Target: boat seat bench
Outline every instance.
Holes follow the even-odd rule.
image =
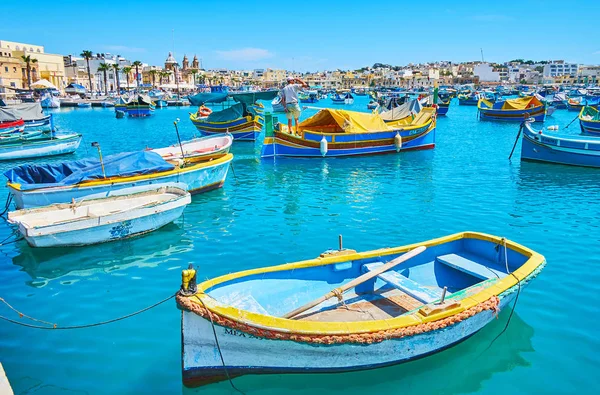
[[[486,280],[492,278],[504,278],[507,274],[464,257],[456,254],[448,254],[437,257],[438,262],[457,270],[468,274],[482,280]]]
[[[427,288],[394,270],[390,270],[380,274],[377,277],[382,280],[421,302],[427,304],[435,301],[441,298],[442,290],[438,289]],[[384,264],[381,262],[367,263],[363,267],[365,271],[372,271]],[[446,292],[448,296],[450,293]]]

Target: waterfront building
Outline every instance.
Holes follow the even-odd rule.
[[[62,55],[50,54],[45,52],[44,46],[31,44],[0,40],[0,52],[10,53],[9,57],[21,60],[21,56],[30,56],[38,61],[31,64],[31,82],[41,79],[46,79],[58,88],[61,89],[66,86],[65,70]],[[25,62],[21,62],[21,87],[27,87],[27,75]],[[15,66],[12,62],[9,70],[12,75],[14,68]]]
[[[9,87],[17,89],[23,88],[22,69],[22,59],[13,56],[13,51],[8,48],[0,48],[0,92],[2,92],[3,87]]]
[[[579,66],[576,64],[565,63],[563,60],[556,60],[558,61],[553,61],[543,66],[543,77],[556,77],[566,75],[575,76],[578,74],[578,70]]]

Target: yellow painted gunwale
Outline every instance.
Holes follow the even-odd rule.
[[[192,302],[202,305],[201,300],[206,308],[217,314],[237,322],[260,328],[290,333],[324,335],[363,333],[375,332],[406,327],[445,318],[449,314],[444,312],[425,317],[415,312],[394,318],[383,320],[348,322],[325,322],[299,321],[259,314],[223,305],[203,292],[218,284],[244,277],[257,274],[328,265],[342,262],[402,253],[422,245],[429,247],[465,238],[471,238],[500,243],[503,238],[482,233],[466,231],[428,241],[394,248],[386,248],[348,255],[319,258],[263,268],[252,269],[229,274],[205,281],[198,285],[198,292],[190,298]],[[460,300],[461,305],[459,309],[455,309],[451,312],[456,314],[488,300],[491,296],[496,296],[517,284],[515,277],[509,275],[479,292]],[[513,273],[520,281],[524,279],[545,262],[545,258],[531,249],[506,239],[506,244],[508,248],[529,257],[527,261]]]
[[[217,159],[199,163],[193,165],[182,169],[177,168],[167,171],[135,176],[123,177],[115,177],[91,181],[87,181],[82,183],[60,187],[65,189],[70,188],[77,188],[93,186],[108,185],[116,183],[133,182],[156,178],[160,178],[177,174],[185,173],[198,170],[202,168],[212,167],[229,162],[233,159],[233,154],[229,153],[226,155]],[[20,191],[20,184],[16,183],[7,183],[7,186],[15,190]],[[48,189],[50,188],[36,188],[34,189],[29,189],[25,192]]]
[[[543,110],[544,108],[544,104],[540,105],[529,108],[523,109],[495,109],[491,108],[494,104],[487,100],[482,98],[478,100],[477,106],[479,110],[484,110],[500,111],[509,113],[518,111],[522,112],[524,111],[531,112],[534,110]],[[485,108],[481,107],[481,102],[484,102],[491,107]]]

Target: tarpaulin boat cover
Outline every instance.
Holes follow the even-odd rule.
[[[417,99],[413,99],[391,109],[380,114],[381,118],[387,121],[399,120],[407,117],[413,114],[417,114],[421,112],[422,106]]]
[[[6,108],[12,109],[16,111],[17,115],[25,121],[34,120],[38,120],[43,118],[46,116],[43,112],[41,105],[38,101],[34,103],[24,103],[12,105]]]
[[[199,106],[203,105],[207,103],[221,103],[227,100],[229,94],[225,93],[219,93],[205,92],[203,93],[199,93],[195,95],[191,95],[187,97],[191,104],[192,105]]]
[[[251,92],[239,93],[230,93],[230,96],[236,101],[241,103],[245,103],[246,105],[250,105],[254,103],[258,100],[273,100],[278,94],[280,90],[270,90],[268,91]]]
[[[137,96],[127,103],[129,105],[134,105],[132,106],[139,105],[150,105],[153,103],[151,98],[147,95],[138,94]]]
[[[244,103],[239,103],[220,111],[211,113],[207,118],[206,122],[223,122],[232,121],[244,117],[249,114],[246,110]]]
[[[366,113],[342,110],[330,109],[323,109],[316,114],[300,123],[299,126],[304,130],[311,130],[332,133],[361,133],[393,130],[384,121],[378,114]]]
[[[485,99],[481,101],[481,108],[489,108],[499,110],[523,110],[531,108],[538,107],[544,105],[534,96],[524,97],[515,99],[501,100],[491,103]]]
[[[19,183],[21,190],[25,190],[74,185],[86,180],[103,179],[102,167],[99,159],[91,158],[82,160],[51,164],[35,165],[24,165],[13,168],[4,173],[10,183]],[[140,152],[122,153],[104,157],[104,170],[107,178],[140,175],[172,170],[175,166],[165,161],[158,153],[150,151],[138,151]]]
[[[7,107],[0,107],[0,122],[13,122],[21,119],[21,117],[19,113],[14,108],[6,106]]]

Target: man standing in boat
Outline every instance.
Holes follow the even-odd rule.
[[[298,132],[298,121],[301,111],[299,104],[297,92],[302,88],[309,88],[309,86],[302,80],[298,78],[288,77],[287,80],[287,85],[281,90],[282,104],[284,107],[288,121],[288,129],[290,133],[293,133],[292,124],[292,119],[295,119],[296,133]]]

